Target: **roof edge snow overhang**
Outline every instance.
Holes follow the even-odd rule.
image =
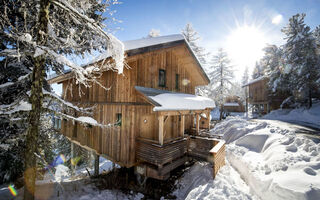
[[[163,90],[152,88],[143,87],[139,86],[135,86],[135,88],[139,94],[141,94],[145,100],[149,102],[152,105],[156,107],[164,106],[158,102],[150,98],[161,94],[169,94],[176,95],[174,94],[187,95],[191,95],[195,97],[197,97],[196,95],[185,93],[176,92],[165,90]],[[186,109],[188,108],[180,109],[170,109],[152,110],[155,112],[162,112],[181,111],[189,111],[187,112],[194,111],[202,111],[208,109],[212,109],[216,106],[212,107],[207,107],[203,109]]]
[[[245,87],[253,84],[259,82],[268,78],[269,77],[263,76],[261,77],[260,77],[250,81],[250,82],[244,85],[241,86],[244,87]]]

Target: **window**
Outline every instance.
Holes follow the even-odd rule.
[[[61,119],[56,117],[53,118],[54,122],[54,128],[57,129],[61,129]]]
[[[179,90],[179,74],[176,74],[175,81],[176,81],[175,84],[175,89],[178,90]]]
[[[166,71],[162,69],[159,69],[159,86],[161,87],[165,87],[166,85]]]
[[[116,115],[117,121],[116,122],[116,126],[121,126],[122,124],[122,114],[121,113],[117,113]]]

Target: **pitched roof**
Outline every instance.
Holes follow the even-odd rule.
[[[207,75],[203,69],[201,64],[200,62],[193,51],[183,35],[181,34],[172,34],[174,35],[161,36],[157,37],[145,38],[134,40],[123,41],[124,47],[124,49],[127,55],[130,56],[138,54],[145,52],[156,50],[158,49],[172,47],[181,44],[186,44],[187,47],[190,53],[195,60],[200,71],[203,76],[206,80],[207,82],[211,82],[210,81]],[[105,59],[111,56],[106,52],[107,53],[103,53],[96,57],[94,59],[87,63],[82,65],[84,67]],[[49,76],[48,80],[54,79],[58,76],[53,76]],[[64,74],[60,75],[59,76],[61,76],[70,72],[72,70],[67,70]]]
[[[261,77],[254,79],[250,81],[246,84],[241,87],[243,87],[248,86],[254,83],[258,82],[267,78],[268,77],[262,76]]]
[[[123,43],[125,48],[125,51],[141,48],[149,46],[152,46],[160,44],[172,42],[181,40],[185,40],[184,36],[180,34],[172,34],[174,35],[161,36],[157,37],[143,38],[141,39],[124,41]]]

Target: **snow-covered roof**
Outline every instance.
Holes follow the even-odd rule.
[[[161,44],[177,41],[181,40],[185,40],[184,36],[180,34],[172,34],[174,35],[161,36],[157,37],[145,38],[134,40],[123,41],[125,51],[141,48]]]
[[[148,51],[150,51],[162,48],[171,47],[177,44],[180,44],[185,43],[188,49],[195,60],[200,71],[200,72],[207,81],[210,82],[210,81],[207,75],[203,69],[200,62],[193,51],[189,44],[186,40],[184,36],[181,34],[175,34],[171,35],[161,36],[157,37],[145,38],[134,40],[123,41],[124,46],[124,50],[128,55],[129,56],[137,54]],[[110,57],[110,53],[107,51],[104,52],[94,58],[90,61],[80,66],[85,67],[92,64]],[[69,73],[72,70],[67,70],[61,75],[52,75],[46,80],[52,80],[58,77]]]
[[[247,86],[260,81],[265,79],[268,77],[262,76],[261,77],[254,79],[250,81],[246,84],[241,87],[243,87]]]
[[[147,88],[138,86],[135,86],[136,90],[137,90],[149,99],[155,106],[152,111],[157,111],[180,110],[203,110],[207,108],[214,108],[215,104],[213,100],[209,98],[200,96],[192,95],[194,94],[177,93],[169,91],[155,89],[151,88]]]
[[[224,106],[237,107],[239,106],[239,104],[235,102],[230,102],[228,103],[224,103]]]
[[[148,47],[158,45],[164,44],[172,42],[180,41],[184,41],[185,39],[183,35],[179,34],[172,34],[174,35],[161,36],[157,37],[145,38],[134,40],[128,40],[123,42],[124,46],[124,50],[128,53],[128,51],[130,51]],[[107,58],[111,56],[110,55],[107,50],[106,52],[102,53],[87,63],[86,63],[81,66],[85,66],[90,65],[99,61]]]

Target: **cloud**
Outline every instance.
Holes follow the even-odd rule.
[[[280,14],[277,15],[272,18],[272,24],[278,25],[279,24],[283,21],[283,16]]]

